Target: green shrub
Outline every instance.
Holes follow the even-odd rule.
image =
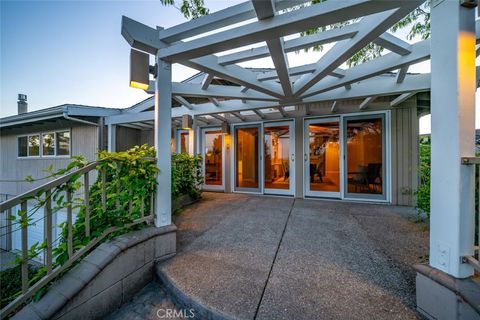
[[[90,220],[90,236],[86,236],[85,227],[85,206],[82,199],[72,199],[70,205],[66,198],[66,192],[70,191],[73,195],[83,187],[83,174],[75,174],[64,184],[52,190],[50,199],[54,213],[71,205],[73,211],[78,213],[72,226],[73,236],[73,247],[76,252],[87,245],[93,239],[100,236],[108,229],[112,227],[121,227],[118,231],[112,233],[105,239],[109,239],[132,230],[141,229],[145,224],[140,224],[127,228],[121,228],[142,216],[141,210],[143,206],[145,216],[149,216],[150,208],[150,196],[156,189],[157,182],[156,177],[158,170],[154,159],[156,155],[155,149],[146,145],[134,147],[124,152],[111,153],[106,151],[101,151],[98,155],[99,163],[97,167],[98,173],[97,180],[91,186],[89,190]],[[172,159],[172,198],[174,199],[183,194],[188,194],[194,198],[199,198],[201,194],[200,184],[204,181],[201,174],[201,157],[184,154],[173,154]],[[2,308],[21,293],[21,256],[16,256],[16,267],[0,272]],[[67,240],[68,230],[66,222],[60,225],[61,231],[57,246],[53,250],[53,268],[64,265],[68,259]],[[18,217],[12,217],[12,223],[18,226],[30,225],[33,214],[46,204],[46,192],[41,192],[31,199],[36,200],[36,205],[28,212],[18,211]],[[87,161],[82,157],[73,157],[73,161],[65,168],[53,172],[53,166],[46,170],[50,178],[63,175],[88,165]],[[30,268],[29,283],[30,287],[47,273],[46,265],[35,269]],[[29,250],[28,258],[33,259],[46,249],[46,242],[34,244]],[[104,210],[102,202],[102,192],[104,188],[106,197]],[[106,185],[103,185],[101,171],[105,172]],[[35,297],[39,298],[45,290],[45,287]]]
[[[200,186],[203,182],[202,169],[202,160],[201,156],[191,156],[184,153],[172,154],[172,198],[175,199],[184,194],[189,194],[192,198],[197,199],[201,196],[201,192]]]
[[[420,159],[419,170],[419,185],[418,189],[415,193],[417,200],[417,209],[420,214],[426,214],[428,218],[430,215],[430,185],[431,163],[431,148],[430,144],[421,142],[419,146]]]

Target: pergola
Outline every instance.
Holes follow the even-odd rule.
[[[155,110],[147,115],[124,114],[117,117],[129,117],[132,121],[154,119],[155,145],[158,153],[159,183],[156,204],[157,226],[171,224],[170,173],[170,149],[171,119],[186,114],[194,116],[211,115],[222,122],[225,113],[242,117],[241,112],[251,110],[262,119],[261,109],[272,108],[283,114],[285,107],[314,102],[330,101],[334,112],[336,101],[357,98],[364,99],[358,109],[363,109],[378,96],[395,96],[390,105],[395,106],[418,92],[431,91],[432,135],[432,173],[430,265],[457,278],[466,278],[473,274],[472,265],[462,262],[462,257],[474,255],[474,166],[461,165],[461,157],[474,157],[476,66],[475,10],[470,7],[473,1],[433,0],[431,15],[431,38],[411,44],[386,31],[424,1],[413,0],[372,1],[368,0],[328,1],[292,10],[292,7],[308,2],[304,0],[251,0],[167,29],[149,27],[126,17],[122,21],[122,34],[132,48],[154,55],[157,65],[155,81],[151,82],[149,90],[155,93]],[[315,63],[290,68],[286,53],[329,43],[334,45]],[[388,49],[389,53],[350,68],[341,68],[346,61],[371,42]],[[178,63],[204,72],[205,76],[200,83],[184,83],[172,82],[172,63]],[[241,67],[237,63],[270,56],[276,70],[261,73]],[[408,74],[409,66],[431,58],[431,74]],[[302,37],[298,34],[308,29],[326,26],[351,20],[349,25]],[[256,44],[265,43],[260,46],[222,55],[223,51]],[[227,80],[238,86],[211,84],[214,77]],[[186,101],[188,97],[208,98],[210,102],[197,104]],[[172,98],[183,106],[172,109]]]

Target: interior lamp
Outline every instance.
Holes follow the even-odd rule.
[[[130,87],[145,90],[149,89],[149,55],[140,51],[135,50],[131,48],[130,57]]]
[[[192,117],[193,116],[186,114],[182,116],[182,129],[187,130],[192,129],[193,121]]]

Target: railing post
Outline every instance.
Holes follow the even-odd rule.
[[[45,208],[44,212],[45,220],[45,228],[46,246],[45,259],[45,263],[47,267],[47,272],[49,275],[52,271],[52,232],[53,228],[52,219],[51,194],[51,190],[47,190],[45,196]]]
[[[105,212],[106,212],[106,175],[106,170],[105,168],[101,168],[101,195],[102,211]]]
[[[73,224],[72,217],[72,192],[69,190],[67,190],[67,204],[68,202],[67,209],[67,250],[69,259],[72,258],[73,254],[73,237],[72,222]]]
[[[89,192],[89,172],[84,173],[84,195],[85,215],[85,231],[86,237],[90,237],[90,213]]]
[[[117,210],[120,209],[120,202],[121,184],[120,180],[121,168],[121,164],[119,161],[117,165],[116,178],[116,194],[115,201]]]
[[[28,225],[28,211],[27,202],[23,201],[21,204],[21,209],[23,216],[21,219],[21,233],[22,259],[21,271],[22,287],[22,293],[25,293],[28,289],[28,281],[29,283],[28,276],[29,278],[28,271],[28,229],[27,231]]]

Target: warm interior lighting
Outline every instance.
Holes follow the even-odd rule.
[[[130,81],[130,87],[138,89],[147,90],[149,88],[149,84],[142,83],[134,81]]]

